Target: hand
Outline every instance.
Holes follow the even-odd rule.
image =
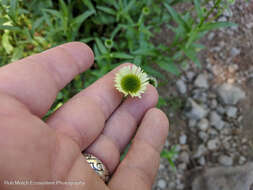
[[[0,189],[54,189],[78,189],[101,190],[106,189],[119,190],[150,189],[155,178],[159,164],[160,153],[168,132],[168,120],[163,112],[153,107],[157,104],[158,95],[156,89],[150,85],[141,99],[135,98],[128,98],[122,103],[122,95],[114,88],[114,76],[119,67],[112,71],[78,94],[71,99],[53,114],[44,123],[41,119],[47,112],[54,101],[58,92],[78,74],[89,68],[93,62],[93,54],[89,47],[81,43],[73,42],[56,47],[39,54],[34,55],[0,68],[0,178]],[[94,155],[100,159],[109,170],[112,176],[107,186],[91,168],[82,154],[83,150]],[[85,183],[84,185],[7,185],[3,181],[26,180],[35,182],[56,181],[68,182],[81,181]],[[120,155],[136,131],[131,147],[124,160],[119,164]]]

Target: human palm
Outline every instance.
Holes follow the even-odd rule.
[[[54,189],[86,189],[97,190],[108,189],[119,190],[150,189],[154,180],[159,164],[159,153],[162,148],[168,132],[168,122],[166,117],[160,110],[153,108],[156,104],[158,97],[156,90],[150,85],[141,99],[135,98],[128,98],[123,101],[123,97],[114,87],[114,76],[119,67],[109,73],[84,90],[79,93],[67,102],[44,122],[41,119],[48,111],[59,91],[77,75],[90,67],[93,62],[93,53],[86,45],[76,42],[72,42],[29,57],[0,68],[0,158],[0,189]],[[111,173],[111,179],[107,185],[100,179],[85,160],[82,151],[93,154],[101,160]],[[24,181],[41,182],[41,185],[11,185],[7,183],[15,180]],[[130,150],[124,160],[119,164],[120,155],[134,135]],[[47,185],[42,182],[57,182],[57,185]],[[67,182],[83,182],[78,185],[71,185]]]

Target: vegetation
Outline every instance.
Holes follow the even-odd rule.
[[[178,75],[184,67],[193,62],[199,66],[198,52],[205,47],[198,43],[199,39],[203,38],[208,31],[222,27],[230,27],[235,25],[233,23],[225,22],[217,22],[217,18],[228,8],[232,0],[109,0],[60,0],[56,1],[50,0],[0,0],[0,66],[66,42],[75,41],[80,41],[88,44],[93,50],[95,54],[95,64],[90,70],[78,76],[67,86],[60,92],[48,115],[74,95],[118,65],[123,62],[131,62],[141,67],[150,75],[157,78],[161,81],[166,81],[166,72]],[[187,10],[179,11],[178,6],[187,5]],[[160,70],[164,70],[165,74],[161,74]],[[159,103],[163,103],[162,98]],[[163,31],[167,31],[165,35]]]

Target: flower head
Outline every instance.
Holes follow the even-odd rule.
[[[132,97],[137,97],[141,98],[141,94],[145,92],[148,82],[149,84],[149,79],[146,73],[143,72],[141,68],[134,65],[130,65],[132,66],[126,66],[122,68],[116,73],[115,80],[115,86],[118,91],[122,92],[125,96],[129,95]]]

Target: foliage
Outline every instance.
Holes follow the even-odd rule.
[[[75,41],[80,41],[88,44],[93,50],[95,54],[95,64],[90,70],[78,76],[58,94],[56,101],[46,117],[57,109],[65,102],[74,95],[118,65],[123,62],[131,62],[141,67],[150,75],[159,78],[159,80],[166,80],[166,76],[159,71],[163,70],[178,75],[179,75],[183,66],[191,61],[200,66],[197,54],[204,46],[197,43],[208,31],[219,28],[234,26],[233,23],[215,21],[234,0],[116,0],[77,0],[73,1],[69,0],[29,0],[25,1],[19,0],[0,0],[0,66],[66,42]],[[174,154],[173,150],[161,153],[173,164],[172,158]],[[175,7],[187,4],[187,10],[180,11]],[[167,103],[160,97],[159,106],[161,106]],[[181,102],[176,102],[175,106],[181,105]],[[164,35],[165,30],[170,30]]]
[[[176,170],[175,164],[174,163],[178,154],[178,151],[176,149],[176,145],[174,146],[169,150],[165,149],[161,152],[161,157],[166,158],[168,161],[173,170]]]

